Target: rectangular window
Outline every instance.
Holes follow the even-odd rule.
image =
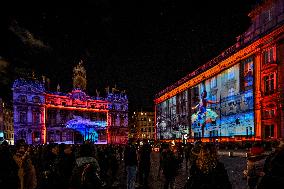
[[[35,124],[39,124],[40,122],[40,113],[38,112],[33,112],[33,123]]]
[[[244,87],[252,86],[253,84],[253,62],[252,58],[248,58],[246,62],[244,62],[244,68],[243,72],[244,78]]]
[[[263,111],[263,115],[264,119],[270,119],[274,117],[275,115],[275,110],[273,109],[269,109],[271,110],[265,110]]]
[[[20,112],[20,117],[19,122],[22,123],[26,123],[27,121],[27,113],[25,112]]]
[[[265,138],[269,138],[274,137],[274,125],[265,125],[265,134],[264,132]]]
[[[275,79],[276,74],[274,73],[269,75],[268,75],[264,77],[264,95],[270,95],[274,93],[276,89],[276,77]]]
[[[274,61],[274,50],[273,49],[275,48],[271,47],[273,48],[270,48],[264,51],[263,56],[263,62],[264,64],[273,63]]]
[[[268,22],[272,20],[272,17],[273,7],[270,7],[268,10],[264,11],[262,15],[262,19],[263,23]]]
[[[26,103],[27,99],[27,97],[23,95],[21,95],[20,98],[20,102],[22,103]]]
[[[235,75],[234,70],[233,68],[229,68],[228,71],[228,80],[234,79]]]
[[[217,81],[216,77],[212,77],[210,81],[210,87],[212,88],[216,88],[217,86]]]

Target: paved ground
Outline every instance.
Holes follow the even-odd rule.
[[[246,181],[243,177],[243,170],[245,169],[246,165],[246,152],[235,152],[233,157],[230,157],[228,151],[224,151],[219,153],[220,157],[220,161],[223,162],[228,172],[230,180],[233,186],[233,189],[246,189]],[[158,175],[159,161],[159,153],[153,151],[151,159],[152,160],[151,165],[151,169],[149,177],[150,188],[148,189],[162,189],[164,181],[163,174]],[[179,169],[178,174],[175,181],[175,189],[182,189],[184,186],[188,175],[185,168],[185,163],[183,163],[181,168]],[[119,169],[119,173],[117,177],[118,181],[119,181],[119,185],[111,188],[124,189],[126,188],[126,174],[123,168],[123,164],[121,164]]]

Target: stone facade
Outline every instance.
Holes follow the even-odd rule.
[[[79,117],[81,120],[85,120],[91,122],[103,122],[107,124],[105,129],[96,130],[97,138],[91,142],[100,143],[126,143],[128,134],[127,130],[128,122],[128,99],[126,94],[117,90],[113,92],[106,91],[106,97],[101,97],[97,95],[96,97],[89,96],[83,91],[86,89],[74,88],[71,92],[67,93],[60,92],[59,86],[56,92],[50,92],[45,89],[43,82],[35,80],[18,79],[14,81],[13,88],[14,123],[15,135],[15,140],[24,139],[30,144],[41,144],[50,142],[79,143],[83,141],[84,137],[93,140],[90,128],[85,127],[85,131],[80,130],[68,127],[69,122]],[[77,66],[74,70],[74,86],[81,87],[78,84],[76,74],[81,74]],[[86,87],[86,80],[84,80],[82,87]],[[81,62],[79,66],[81,70],[82,68]]]
[[[240,83],[223,83],[217,85],[217,91],[211,90],[209,96],[211,97],[215,96],[215,99],[220,102],[220,105],[212,106],[218,114],[217,123],[219,120],[219,125],[217,124],[215,129],[210,134],[209,140],[215,137],[219,137],[225,140],[240,140],[245,139],[260,140],[264,139],[268,140],[284,137],[284,110],[283,112],[284,102],[283,94],[284,88],[284,80],[283,76],[284,62],[284,2],[281,0],[269,0],[265,1],[260,1],[248,15],[251,19],[251,25],[244,33],[237,37],[237,42],[219,55],[183,78],[174,84],[168,87],[157,94],[155,99],[156,109],[162,104],[172,99],[178,99],[179,96],[187,91],[193,91],[194,88],[201,83],[210,81],[219,74],[228,72],[237,65],[241,66],[239,70],[240,75],[234,74]],[[244,85],[248,72],[243,72],[248,68],[244,66],[249,59],[252,62],[253,68],[253,104],[249,106],[253,109],[253,119],[254,125],[239,135],[224,133],[223,127],[224,119],[221,123],[221,118],[224,114],[225,107],[223,101],[225,100],[221,90],[227,88],[237,89],[241,91],[246,90],[247,86]],[[186,126],[190,136],[194,136],[199,133],[190,133],[192,123],[191,116],[192,106],[187,107],[186,103],[180,103],[184,108],[188,108],[188,122]],[[175,110],[174,114],[178,113],[178,100],[176,100],[171,108]],[[242,125],[237,120],[231,122],[230,127]],[[188,100],[192,104],[194,94],[190,94]],[[160,114],[168,110],[166,106],[164,109],[158,108]],[[160,122],[161,117],[157,116],[156,124]],[[209,123],[206,128],[210,132],[213,127],[208,128]],[[232,91],[232,96],[238,95]],[[240,107],[235,110],[242,110]],[[245,123],[242,128],[246,128]],[[213,121],[209,124],[213,125]],[[231,96],[226,94],[225,96]]]

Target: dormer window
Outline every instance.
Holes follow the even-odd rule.
[[[33,98],[33,102],[36,103],[40,103],[40,97],[36,96],[34,97]]]
[[[263,23],[268,22],[272,20],[272,17],[273,7],[270,7],[270,8],[263,12],[262,17],[262,19]]]
[[[19,96],[19,101],[22,103],[26,103],[27,99],[27,97],[23,95]]]

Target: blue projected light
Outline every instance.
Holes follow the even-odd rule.
[[[183,136],[188,135],[194,138],[207,137],[226,137],[245,136],[249,137],[255,135],[254,126],[254,91],[253,93],[254,75],[253,70],[254,65],[253,58],[250,57],[214,76],[205,80],[198,84],[164,101],[157,105],[157,135],[158,139],[174,139],[183,138]]]
[[[76,130],[77,131],[81,133],[84,138],[84,140],[88,140],[93,141],[96,143],[98,142],[98,131],[101,130],[105,130],[107,125],[107,122],[105,121],[92,121],[88,119],[83,119],[82,117],[78,116],[74,116],[75,118],[71,120],[69,120],[66,124],[66,128],[68,128]]]

